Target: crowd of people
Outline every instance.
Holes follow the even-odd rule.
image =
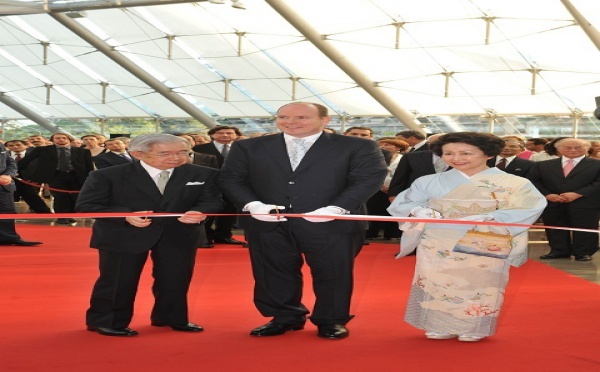
[[[100,274],[94,286],[86,319],[88,330],[109,336],[135,336],[138,332],[129,328],[140,274],[149,256],[153,262],[153,306],[150,324],[184,332],[200,332],[204,329],[188,319],[187,293],[192,278],[197,248],[212,248],[219,243],[248,247],[255,284],[254,303],[260,313],[271,320],[249,332],[254,337],[276,336],[303,329],[308,320],[316,326],[319,338],[342,339],[349,336],[354,261],[364,245],[380,237],[400,242],[398,258],[417,253],[417,262],[405,319],[431,339],[452,339],[473,343],[494,334],[511,266],[520,267],[527,259],[527,227],[543,219],[551,251],[539,258],[589,261],[598,248],[598,233],[576,229],[598,230],[600,215],[600,143],[574,138],[528,138],[469,132],[426,135],[418,130],[406,130],[389,137],[375,138],[371,127],[353,126],[340,133],[326,126],[331,120],[326,107],[315,103],[295,102],[280,106],[275,121],[278,132],[246,137],[236,126],[220,125],[203,134],[190,133],[156,134],[111,138],[92,133],[77,139],[65,133],[6,141],[0,162],[0,213],[15,213],[14,201],[22,199],[34,213],[65,213],[72,217],[56,219],[55,224],[72,224],[77,213],[130,212],[127,218],[96,218],[90,246],[98,250]],[[347,214],[447,219],[447,223],[374,222],[335,218]],[[39,245],[22,240],[14,229],[14,220],[0,220],[0,245]],[[311,310],[302,302],[303,281],[301,269],[305,262],[310,268],[316,300]],[[244,240],[232,237],[234,227],[244,230]],[[176,213],[179,217],[153,217],[152,213]],[[44,190],[49,190],[53,200],[49,207]],[[302,218],[285,218],[285,213],[301,214]],[[572,227],[575,231],[555,229],[551,226]]]

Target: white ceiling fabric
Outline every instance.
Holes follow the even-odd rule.
[[[575,111],[590,113],[595,109],[594,97],[600,96],[600,52],[559,0],[284,0],[291,9],[327,39],[328,45],[337,49],[400,107],[424,115],[478,115],[490,110],[507,115],[568,115]],[[322,102],[336,114],[355,116],[390,116],[389,112],[263,0],[243,0],[246,10],[206,2],[123,8],[87,10],[84,17],[75,20],[130,58],[134,63],[189,100],[205,113],[214,117],[269,117],[281,104],[294,100]],[[0,1],[0,35],[0,90],[40,114],[58,118],[165,117],[188,117],[187,113],[76,35],[48,14],[26,14],[42,6],[36,1]],[[571,0],[574,6],[597,28],[600,24],[600,0]],[[23,115],[0,103],[0,117],[19,120]],[[487,45],[485,17],[492,17]],[[49,43],[46,65],[41,42]],[[168,35],[175,36],[169,59]],[[395,21],[401,23],[397,49]],[[101,82],[108,83],[103,103]],[[535,95],[531,92],[535,75]],[[80,7],[86,2],[72,2]]]

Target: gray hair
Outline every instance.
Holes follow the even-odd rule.
[[[590,141],[578,138],[565,138],[558,140],[554,145],[555,148],[559,148],[564,142],[571,141],[577,141],[581,143],[583,147],[591,147],[591,145]]]
[[[187,149],[191,148],[190,147],[190,143],[183,138],[175,136],[170,134],[160,133],[153,133],[149,134],[145,134],[137,136],[131,140],[129,146],[129,150],[132,151],[146,152],[150,151],[151,147],[156,144],[176,144],[181,143],[185,144]]]

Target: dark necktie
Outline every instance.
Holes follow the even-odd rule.
[[[224,158],[226,158],[229,152],[229,146],[231,145],[225,144],[223,147],[222,151],[221,153]]]
[[[58,166],[58,170],[61,171],[65,172],[69,171],[70,167],[69,167],[67,154],[65,148],[58,148],[59,153]]]
[[[502,158],[497,164],[496,167],[499,169],[504,171],[505,170],[507,161],[506,158]]]
[[[14,159],[17,162],[21,160],[22,158],[21,153],[16,153],[16,155]]]
[[[124,153],[120,154],[117,154],[129,162],[132,160]]]

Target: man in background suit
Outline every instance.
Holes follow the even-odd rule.
[[[83,148],[71,147],[70,143],[74,138],[64,133],[55,133],[49,138],[55,145],[36,147],[18,163],[19,171],[24,171],[30,176],[32,181],[39,183],[46,183],[51,188],[59,190],[78,191],[82,186],[89,173],[93,170],[93,165],[90,151]],[[69,193],[61,191],[51,191],[54,201],[54,213],[73,213],[78,193]],[[69,224],[76,221],[73,219],[57,219],[56,224]],[[34,169],[29,169],[32,164]]]
[[[588,151],[591,146],[589,141],[573,138],[567,138],[556,142],[555,147],[562,154],[561,158],[535,162],[528,175],[529,179],[548,200],[548,204],[542,215],[542,219],[545,225],[568,227],[598,230],[600,215],[600,160],[586,158]],[[550,229],[546,229],[546,233],[550,247],[550,252],[540,257],[542,259],[550,259],[569,258],[572,254],[577,261],[590,261],[591,257],[598,249],[599,238],[597,233]]]
[[[393,176],[389,186],[388,192],[390,203],[394,200],[399,193],[409,188],[412,183],[418,178],[422,176],[443,172],[449,169],[442,159],[429,150],[429,144],[434,142],[445,133],[438,133],[428,137],[427,142],[425,146],[421,146],[422,150],[416,151],[403,155]]]
[[[421,151],[427,151],[430,149],[427,145],[426,135],[420,131],[414,130],[407,130],[396,133],[395,138],[407,142],[411,147],[409,153]]]
[[[242,135],[241,131],[237,128],[232,126],[218,126],[209,130],[208,134],[212,137],[213,141],[209,143],[194,146],[193,151],[199,153],[213,155],[217,157],[219,168],[223,166],[225,159],[228,155],[232,145],[237,138]],[[218,217],[208,217],[205,223],[207,239],[209,244],[229,244],[242,245],[245,243],[237,240],[232,237],[232,229],[236,220],[236,216],[220,216]],[[234,214],[238,212],[233,203],[228,199],[227,195],[224,195],[225,206],[222,212],[224,214]]]
[[[496,167],[506,172],[507,173],[522,177],[526,177],[534,162],[520,158],[517,155],[526,149],[524,142],[513,137],[504,138],[505,143],[505,147],[499,155],[488,160],[487,163],[488,167]]]
[[[212,155],[201,153],[191,151],[190,154],[190,163],[192,164],[201,165],[217,169],[221,168],[218,161],[216,155]],[[174,135],[187,140],[192,148],[197,145],[194,139],[191,135],[178,133],[172,135]]]
[[[216,156],[207,154],[198,153],[191,151],[190,154],[190,164],[201,165],[216,169],[219,169],[219,165]],[[206,232],[206,228],[204,225],[207,222],[203,222],[203,229],[202,227],[201,231],[198,248],[213,248],[214,244],[208,240]],[[176,133],[175,136],[185,139],[189,142],[191,147],[195,147],[195,140],[191,135],[179,133]]]
[[[104,143],[106,148],[109,152],[102,153],[92,158],[97,169],[101,169],[106,168],[112,166],[126,164],[130,163],[135,159],[127,152],[125,143],[120,140],[116,139],[107,139]]]
[[[152,289],[155,301],[151,316],[151,324],[158,327],[169,326],[175,331],[190,332],[199,332],[204,329],[188,320],[187,292],[192,278],[202,222],[207,217],[202,213],[213,213],[221,211],[222,203],[217,184],[218,170],[189,164],[190,145],[186,140],[167,134],[147,134],[135,137],[130,144],[131,153],[138,161],[123,165],[106,168],[91,173],[82,190],[77,205],[78,212],[131,212],[182,213],[181,217],[160,217],[154,218],[134,217],[97,219],[94,223],[90,247],[98,249],[100,262],[100,275],[94,287],[86,317],[87,329],[108,336],[134,336],[138,333],[128,327],[133,315],[134,301],[141,273],[149,253],[153,263],[154,283]]]
[[[16,214],[13,194],[16,189],[15,184],[12,178],[17,175],[17,166],[15,161],[11,158],[4,145],[0,144],[0,214]],[[30,246],[42,244],[41,242],[26,241],[22,239],[15,229],[15,219],[0,219],[0,246],[12,245],[21,246]]]
[[[39,195],[40,188],[29,185],[18,180],[15,182],[16,192],[14,193],[15,199],[14,197],[15,202],[21,199],[26,202],[31,210],[36,213],[52,213],[49,207]],[[12,140],[5,143],[6,147],[10,150],[10,155],[15,161],[17,163],[33,150],[33,147],[29,148],[26,145],[24,141],[18,140]],[[27,174],[20,173],[18,178],[25,179],[31,179]]]
[[[303,329],[309,311],[301,301],[303,285],[301,270],[305,258],[311,270],[316,301],[310,320],[318,327],[317,336],[330,339],[341,339],[350,335],[345,325],[354,317],[349,312],[352,292],[354,260],[364,242],[366,223],[362,221],[345,221],[318,217],[322,215],[341,215],[360,211],[367,199],[379,190],[387,173],[387,168],[377,142],[327,133],[322,130],[330,121],[326,107],[315,103],[293,102],[278,109],[276,124],[283,133],[235,142],[220,175],[219,184],[225,195],[235,202],[238,207],[252,215],[244,221],[255,282],[254,301],[262,316],[273,317],[270,322],[251,331],[251,336],[277,336],[291,330]],[[282,218],[270,213],[273,209],[296,214],[304,214],[304,218]]]

